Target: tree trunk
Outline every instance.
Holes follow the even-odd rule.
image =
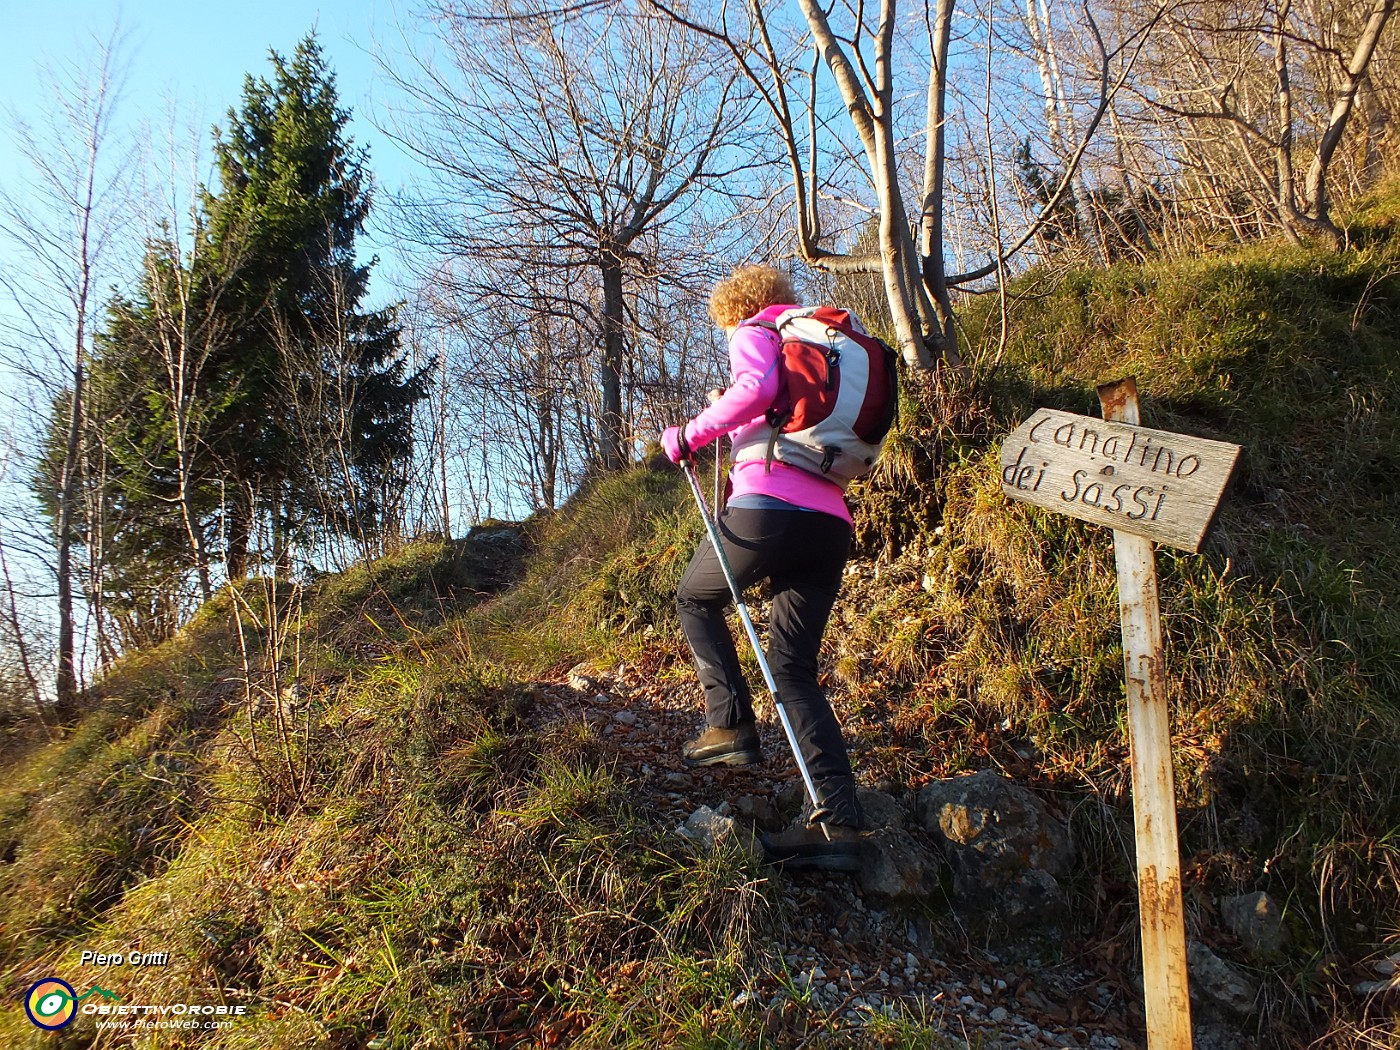
[[[179,421],[176,428],[179,500],[183,524],[195,564],[202,601],[208,602],[212,595],[208,553],[194,500],[192,476],[192,458],[183,430],[183,421]]]
[[[226,571],[230,580],[244,579],[247,574],[249,548],[252,528],[252,512],[250,504],[245,504],[243,486],[239,485],[231,501],[226,505],[227,527]]]
[[[293,536],[293,525],[295,510],[292,488],[292,483],[288,480],[280,514],[275,505],[269,508],[273,547],[273,569],[276,580],[290,580],[292,568]],[[362,553],[369,554],[368,549],[362,545]]]
[[[541,483],[541,501],[545,509],[551,511],[555,509],[558,468],[558,452],[555,431],[555,414],[553,408],[553,394],[541,377],[536,400],[536,421]]]
[[[208,602],[212,596],[208,554],[201,530],[198,526],[196,512],[193,506],[193,492],[188,482],[186,470],[182,467],[180,487],[182,514],[187,535],[191,543],[202,601]]]
[[[84,428],[89,436],[81,448],[83,478],[84,545],[88,556],[88,601],[94,621],[99,671],[105,673],[118,656],[109,635],[107,614],[104,605],[105,586],[106,532],[105,498],[107,491],[107,449],[93,420],[85,417]],[[84,409],[84,416],[89,417],[92,411],[90,403]],[[96,442],[90,439],[97,434]]]
[[[956,350],[956,331],[944,260],[944,193],[946,158],[946,95],[949,46],[954,0],[938,0],[933,33],[927,101],[925,164],[919,246],[921,278],[935,307],[942,331],[942,352],[954,366],[961,363]]]
[[[1052,25],[1050,7],[1045,0],[1027,0],[1024,21],[1031,40],[1045,98],[1045,112],[1049,141],[1056,158],[1067,164],[1080,138],[1073,112],[1065,86]],[[1092,199],[1082,173],[1082,166],[1075,165],[1071,178],[1071,201],[1075,214],[1079,237],[1091,263],[1102,266],[1107,264],[1108,260]]]
[[[1376,0],[1347,67],[1343,88],[1336,99],[1326,128],[1306,180],[1307,213],[1309,218],[1336,233],[1336,240],[1340,241],[1341,237],[1330,217],[1330,203],[1326,179],[1331,162],[1355,105],[1358,90],[1365,77],[1383,30],[1394,9],[1396,0]]]
[[[895,330],[906,364],[916,368],[931,368],[935,361],[931,350],[943,350],[943,331],[929,331],[934,313],[919,275],[914,243],[907,223],[898,186],[899,173],[892,118],[892,37],[895,19],[893,0],[885,0],[881,8],[880,31],[876,39],[876,97],[868,98],[861,80],[832,29],[826,11],[814,0],[800,0],[800,7],[836,83],[864,149],[879,207],[880,264]]]
[[[25,637],[21,622],[13,583],[4,549],[3,542],[0,542],[0,576],[4,582],[8,601],[6,612],[6,616],[13,635],[17,655],[34,704],[35,712],[41,723],[48,727],[49,721],[45,713],[41,687],[32,667],[29,657],[29,647]]]
[[[600,370],[600,382],[602,394],[602,417],[599,438],[599,463],[605,471],[621,470],[629,460],[623,447],[622,368],[625,355],[623,285],[621,260],[615,252],[605,249],[600,261],[603,295],[603,352]]]
[[[57,714],[60,721],[66,721],[76,714],[78,684],[76,669],[73,589],[72,542],[76,488],[80,472],[78,459],[81,441],[85,374],[84,354],[85,326],[85,310],[79,306],[73,363],[70,417],[63,464],[60,477],[59,510],[57,529],[57,583],[59,620],[56,689]]]
[[[451,521],[448,458],[448,428],[447,423],[449,382],[448,378],[447,353],[444,345],[439,357],[440,368],[439,385],[439,393],[440,401],[436,423],[437,428],[439,481],[441,494],[442,522],[442,535],[445,540],[451,540]]]

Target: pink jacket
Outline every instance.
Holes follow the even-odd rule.
[[[780,340],[772,330],[747,323],[739,327],[728,342],[732,382],[722,397],[686,425],[686,438],[691,447],[699,449],[724,433],[737,442],[760,430],[766,439],[770,429],[764,415],[779,393]],[[833,515],[849,523],[853,522],[841,486],[806,471],[774,460],[770,465],[760,460],[741,464],[731,469],[732,496],[754,493],[768,495],[800,507]],[[791,305],[771,305],[749,320],[773,321]]]

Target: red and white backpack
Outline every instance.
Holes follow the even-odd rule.
[[[734,464],[762,459],[770,465],[774,459],[825,477],[844,487],[853,479],[869,472],[878,458],[885,439],[897,417],[897,354],[889,345],[870,335],[851,312],[829,306],[789,309],[772,322],[754,321],[745,322],[773,330],[781,337],[780,392],[766,416],[772,433],[766,439],[761,431],[734,447]]]

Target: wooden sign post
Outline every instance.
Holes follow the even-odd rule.
[[[1038,410],[1004,442],[1001,457],[1003,491],[1010,497],[1114,528],[1129,723],[1148,1044],[1151,1050],[1190,1050],[1192,1038],[1180,866],[1162,635],[1153,540],[1198,551],[1241,451],[1239,446],[1140,427],[1136,382],[1127,379],[1098,388],[1104,421],[1047,409]]]

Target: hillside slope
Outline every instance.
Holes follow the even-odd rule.
[[[998,491],[997,440],[1041,404],[1096,415],[1095,384],[1136,375],[1148,425],[1241,443],[1247,460],[1203,554],[1160,553],[1190,934],[1254,977],[1263,989],[1237,1045],[1394,1045],[1392,1003],[1353,992],[1400,943],[1400,489],[1400,252],[1393,195],[1353,218],[1357,250],[1343,256],[1270,246],[1102,271],[1033,274],[1008,291],[1005,341],[997,302],[965,310],[967,344],[989,378],[975,393],[909,383],[901,425],[881,474],[858,490],[861,548],[829,631],[829,686],[850,733],[861,783],[900,797],[941,776],[992,768],[1030,786],[1070,823],[1080,848],[1072,936],[1033,959],[988,946],[936,899],[914,912],[881,910],[844,882],[776,877],[735,848],[699,849],[673,830],[697,806],[744,798],[781,809],[793,775],[781,765],[702,778],[681,772],[674,750],[700,716],[670,601],[701,529],[675,472],[642,469],[592,485],[553,519],[529,523],[532,551],[521,579],[493,596],[463,544],[427,543],[306,588],[260,580],[221,594],[170,644],[127,658],[90,697],[90,714],[61,738],[15,737],[0,756],[0,958],[9,1005],[0,1014],[0,1045],[89,1046],[90,1019],[52,1035],[32,1027],[19,1004],[29,986],[49,975],[104,987],[127,1003],[233,1004],[247,1009],[227,1030],[101,1033],[98,1045],[265,1047],[955,1045],[1141,1045],[1127,754],[1110,535],[1006,500]],[[1220,897],[1259,888],[1282,903],[1289,947],[1271,958],[1251,958],[1221,923]],[[100,968],[79,963],[82,950],[166,954],[164,964]]]

